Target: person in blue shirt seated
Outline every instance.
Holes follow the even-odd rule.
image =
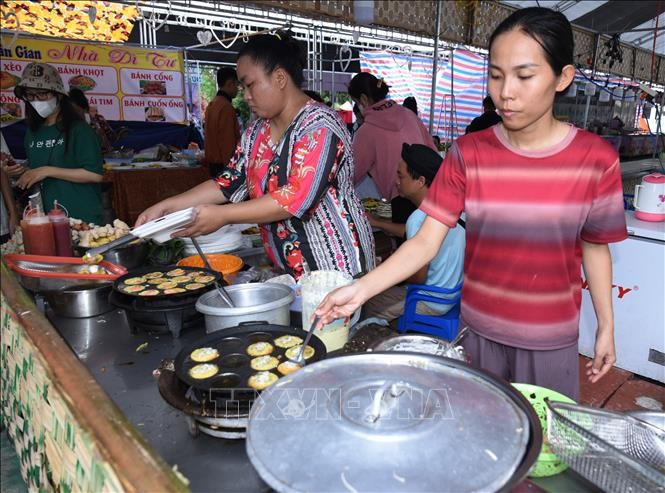
[[[401,157],[398,168],[396,182],[401,196],[411,201],[414,205],[419,206],[425,197],[434,178],[443,160],[437,152],[425,145],[415,144],[410,145],[405,143],[402,147]],[[445,288],[453,288],[462,281],[465,244],[465,229],[459,226],[450,230],[433,260],[405,281],[411,284],[423,284]],[[363,307],[363,318],[376,317],[390,321],[399,317],[403,313],[406,287],[401,285],[389,289],[369,300]],[[427,215],[417,208],[408,218],[405,225],[383,220],[368,214],[372,226],[381,229],[394,236],[402,237],[406,234],[407,239],[416,235]],[[422,302],[417,306],[417,312],[432,315],[445,314],[454,305]],[[430,293],[433,295],[446,296],[442,294]]]

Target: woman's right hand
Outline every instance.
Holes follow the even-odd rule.
[[[175,211],[169,204],[169,200],[164,200],[152,206],[143,211],[139,216],[135,222],[134,227],[138,227],[147,222],[158,218]]]
[[[336,289],[330,292],[322,301],[315,311],[316,315],[320,317],[319,326],[323,326],[328,324],[337,319],[350,317],[360,308],[367,298],[359,282]]]
[[[22,175],[26,170],[27,169],[24,165],[20,164],[16,164],[14,165],[8,165],[3,167],[3,169],[9,177],[18,177]]]

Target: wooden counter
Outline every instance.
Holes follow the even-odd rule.
[[[1,266],[1,303],[2,419],[21,459],[22,475],[31,491],[89,491],[166,492],[187,491],[186,485],[146,442],[76,357],[55,329],[38,310],[3,262]]]

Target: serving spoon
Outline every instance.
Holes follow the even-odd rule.
[[[320,316],[315,316],[315,317],[309,328],[308,332],[304,341],[300,349],[294,358],[288,358],[293,362],[303,367],[305,364],[304,352],[312,336],[314,330],[318,324],[320,320]]]

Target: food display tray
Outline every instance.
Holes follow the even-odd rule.
[[[192,295],[200,295],[214,288],[214,281],[220,282],[221,278],[221,273],[201,267],[190,267],[171,265],[164,267],[151,266],[133,270],[119,278],[114,283],[114,290],[124,296],[128,296],[134,298],[154,300],[177,299],[191,296]],[[208,283],[196,290],[188,290],[182,293],[163,294],[152,296],[140,296],[139,293],[130,293],[126,292],[120,288],[124,283],[125,280],[135,277],[140,277],[153,272],[160,272],[164,274],[175,269],[180,269],[187,272],[205,272],[206,275],[214,276],[215,280]],[[165,281],[169,280],[169,277],[164,277]]]
[[[250,363],[253,357],[248,355],[246,350],[248,346],[257,342],[270,342],[273,346],[273,351],[270,355],[277,357],[281,363],[288,360],[285,354],[286,350],[278,347],[273,343],[274,339],[284,335],[291,335],[299,337],[304,340],[307,334],[304,330],[287,326],[267,324],[262,322],[247,322],[235,327],[219,331],[209,335],[182,349],[175,358],[174,365],[178,378],[192,387],[200,399],[232,400],[241,400],[252,399],[256,393],[247,383],[250,376],[259,372],[251,368]],[[210,347],[218,350],[220,356],[208,362],[219,366],[219,373],[207,379],[193,379],[188,372],[194,366],[201,363],[193,361],[190,356],[194,349]],[[326,349],[324,343],[314,334],[308,344],[316,353],[306,362],[310,364],[326,357]],[[281,377],[279,372],[276,368],[270,371]]]

